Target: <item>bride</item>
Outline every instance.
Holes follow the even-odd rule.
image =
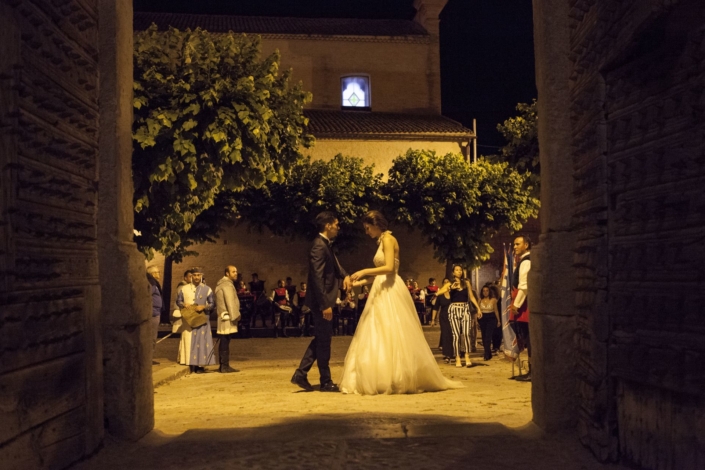
[[[449,380],[443,376],[427,343],[408,289],[397,273],[399,266],[399,246],[397,241],[387,229],[388,223],[379,211],[370,211],[362,219],[366,234],[377,239],[379,247],[373,260],[375,267],[361,270],[352,275],[353,286],[371,285],[368,299],[346,357],[340,387],[342,393],[354,393],[363,395],[417,393],[443,390],[462,387],[462,383]]]

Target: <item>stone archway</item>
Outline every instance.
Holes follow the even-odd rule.
[[[600,460],[625,460],[651,469],[694,469],[705,465],[702,436],[705,411],[703,368],[705,333],[695,313],[702,310],[703,275],[692,263],[703,258],[701,237],[704,221],[700,192],[705,180],[703,157],[705,124],[703,82],[705,9],[700,1],[534,0],[534,15],[542,176],[541,244],[534,252],[530,282],[531,332],[535,345],[533,395],[534,421],[547,431],[577,426],[579,438]]]
[[[121,438],[137,440],[153,428],[153,402],[149,329],[150,308],[143,262],[132,241],[131,123],[132,65],[132,3],[114,0],[70,0],[55,2],[11,0],[0,2],[0,260],[0,393],[3,405],[0,411],[0,460],[10,468],[62,468],[96,451],[102,443],[105,430]]]

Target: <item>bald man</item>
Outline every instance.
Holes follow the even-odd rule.
[[[238,276],[238,272],[236,266],[228,265],[224,271],[224,275],[217,283],[215,290],[215,298],[216,312],[218,317],[217,324],[217,332],[220,338],[219,345],[219,373],[228,373],[239,372],[238,370],[231,367],[229,363],[229,344],[232,334],[236,334],[238,330],[237,326],[240,318],[240,305],[236,289],[234,284],[237,280]]]

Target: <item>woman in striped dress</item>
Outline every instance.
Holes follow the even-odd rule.
[[[453,340],[453,350],[455,358],[456,367],[462,367],[460,339],[463,339],[465,359],[465,365],[472,368],[472,363],[470,358],[471,346],[471,322],[472,320],[469,302],[472,302],[478,313],[478,319],[482,316],[479,306],[471,288],[470,281],[464,277],[464,270],[462,266],[458,265],[454,265],[453,270],[453,275],[454,279],[452,283],[444,285],[437,293],[438,297],[448,292],[450,293],[450,304],[448,308],[448,315],[451,327]]]

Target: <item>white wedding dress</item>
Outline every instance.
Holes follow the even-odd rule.
[[[464,387],[461,383],[447,379],[442,374],[426,340],[412,299],[406,286],[398,274],[399,260],[395,258],[395,273],[376,276],[370,290],[368,299],[345,359],[343,374],[339,384],[341,392],[365,395],[420,393]],[[373,261],[376,267],[385,265],[385,258],[380,236],[379,247]],[[385,232],[383,237],[391,232]]]

